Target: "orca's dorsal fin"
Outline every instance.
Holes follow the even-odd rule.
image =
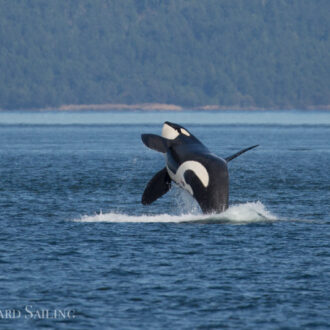
[[[149,148],[159,152],[166,153],[170,143],[170,140],[154,134],[142,134],[141,137],[142,140],[145,145]]]
[[[145,189],[142,197],[142,201],[141,201],[143,205],[149,205],[162,196],[170,189],[171,185],[171,180],[169,176],[166,168],[163,168],[163,169],[156,173],[148,183]]]
[[[228,162],[239,156],[247,151],[248,151],[254,148],[259,146],[260,145],[255,145],[250,147],[249,147],[242,150],[230,156],[225,158],[226,161]]]

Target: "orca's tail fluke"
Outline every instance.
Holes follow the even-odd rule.
[[[230,156],[225,158],[226,161],[228,162],[239,156],[244,153],[250,150],[259,146],[260,145],[256,145],[249,147],[242,150]]]

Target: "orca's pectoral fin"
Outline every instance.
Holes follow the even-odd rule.
[[[166,153],[167,151],[169,142],[168,139],[162,137],[154,134],[142,134],[141,137],[142,140],[145,145],[149,148],[155,150],[159,152]]]
[[[260,145],[256,145],[249,147],[242,150],[230,156],[225,158],[226,161],[228,162],[239,156],[244,153],[254,148],[259,146]]]
[[[170,189],[171,185],[171,180],[169,176],[166,168],[163,168],[163,169],[156,173],[153,177],[148,183],[144,191],[142,198],[142,204],[145,205],[149,205],[162,196]]]

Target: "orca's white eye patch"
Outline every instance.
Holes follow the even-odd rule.
[[[181,133],[187,136],[190,136],[190,133],[183,128],[179,129],[181,130]]]

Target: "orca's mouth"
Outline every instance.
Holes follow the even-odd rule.
[[[164,125],[167,125],[174,129],[179,131],[179,130],[183,127],[179,125],[168,121],[164,122]]]
[[[174,128],[174,126],[175,126],[177,125],[168,121],[165,121],[164,124],[165,126],[165,124]]]

